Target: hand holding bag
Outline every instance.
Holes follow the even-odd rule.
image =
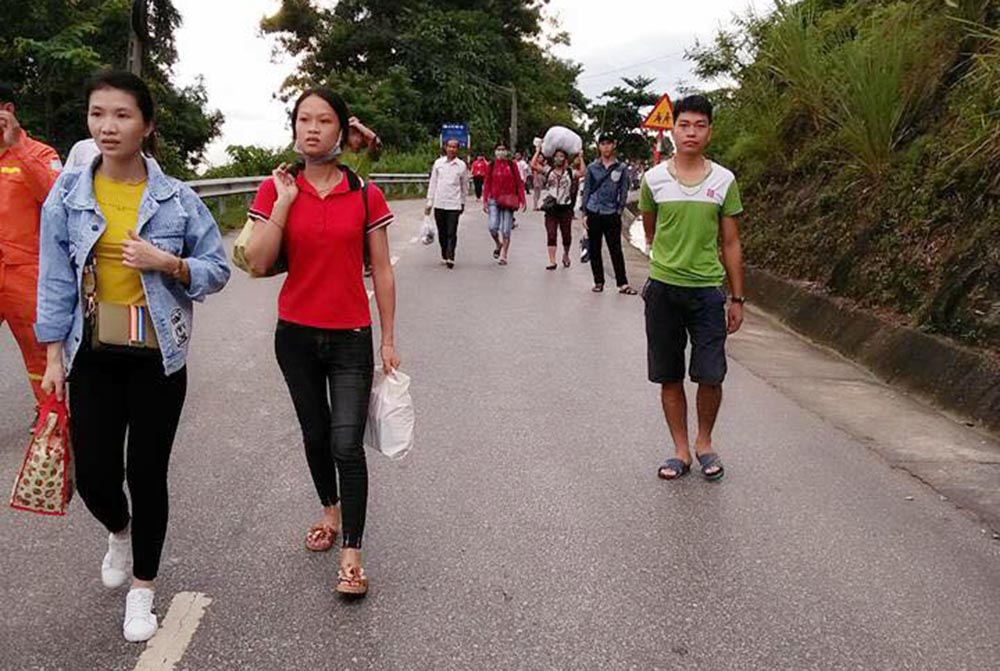
[[[414,444],[415,413],[409,390],[410,378],[397,370],[386,376],[382,367],[376,367],[370,399],[369,413],[363,442],[364,446],[378,451],[387,457],[394,460],[402,459],[412,448]]]
[[[64,401],[59,401],[52,394],[39,408],[39,418],[11,494],[10,507],[45,515],[65,515],[74,490],[67,408]]]
[[[421,228],[420,235],[420,239],[423,244],[428,245],[434,243],[436,232],[436,227],[430,216],[425,216]]]

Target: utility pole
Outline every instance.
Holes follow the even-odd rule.
[[[144,44],[148,38],[147,20],[148,12],[148,0],[131,0],[130,15],[130,26],[126,69],[137,76],[142,76],[143,49]]]
[[[510,88],[512,98],[511,107],[510,145],[510,152],[517,152],[517,139],[518,130],[517,107],[517,92],[515,87]]]

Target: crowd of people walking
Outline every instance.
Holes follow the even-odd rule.
[[[194,333],[194,305],[227,286],[230,269],[219,228],[208,208],[185,183],[163,172],[157,157],[157,107],[147,84],[135,75],[108,70],[92,78],[83,90],[90,138],[78,143],[65,170],[54,149],[30,138],[18,122],[15,91],[0,85],[0,323],[7,322],[17,341],[38,407],[53,400],[67,404],[77,489],[86,507],[109,535],[99,571],[102,583],[111,590],[128,585],[121,630],[128,641],[147,641],[158,630],[153,596],[169,519],[169,462],[186,397],[188,352]],[[457,141],[448,141],[431,169],[424,215],[435,217],[442,265],[455,269],[460,223],[472,191],[486,213],[496,264],[508,267],[517,215],[532,207],[543,212],[548,271],[572,267],[573,224],[578,216],[586,236],[594,293],[605,289],[604,249],[607,245],[618,293],[633,296],[622,249],[622,217],[631,188],[639,184],[639,208],[652,260],[644,291],[649,380],[660,386],[663,412],[675,449],[656,474],[674,480],[690,472],[692,448],[706,479],[719,480],[725,471],[710,441],[726,372],[725,339],[742,324],[743,270],[737,223],[741,205],[735,175],[704,156],[711,136],[712,104],[694,95],[675,105],[677,155],[637,176],[636,166],[618,160],[612,136],[597,137],[598,156],[591,163],[562,149],[547,154],[537,145],[530,159],[501,142],[467,165]],[[258,190],[249,209],[240,265],[253,276],[285,275],[278,301],[273,349],[300,426],[306,459],[319,504],[302,543],[310,553],[341,547],[334,590],[350,596],[366,595],[370,584],[362,561],[369,483],[363,440],[376,361],[389,375],[401,365],[395,342],[396,285],[387,230],[395,219],[382,191],[340,162],[344,151],[378,151],[380,140],[333,90],[320,87],[302,91],[291,111],[291,141],[299,161],[277,166]],[[683,381],[687,370],[697,384],[698,426],[694,442],[689,439]],[[369,266],[381,335],[374,350],[371,308],[363,280]],[[688,339],[692,345],[689,367],[684,358]],[[725,282],[733,294],[726,312]]]

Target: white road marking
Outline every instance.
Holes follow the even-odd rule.
[[[167,612],[155,636],[150,640],[135,666],[133,671],[172,671],[183,656],[190,643],[207,607],[213,600],[202,593],[192,592],[182,592],[175,595]]]

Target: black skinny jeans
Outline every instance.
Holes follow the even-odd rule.
[[[434,213],[437,226],[439,240],[441,248],[442,259],[454,261],[457,244],[457,235],[459,220],[461,214],[461,210],[447,210],[435,208]]]
[[[126,353],[90,350],[85,346],[78,352],[68,383],[71,433],[77,489],[89,510],[110,532],[121,532],[130,522],[129,503],[123,490],[123,480],[127,480],[131,504],[131,536],[135,579],[150,581],[156,579],[168,522],[168,464],[186,393],[186,368],[166,377],[159,353]]]
[[[279,320],[275,337],[276,356],[286,381],[302,430],[307,460],[321,504],[326,507],[341,503],[343,548],[361,548],[365,524],[368,486],[368,474],[363,442],[372,386],[374,363],[371,327],[349,330],[318,329]]]
[[[620,287],[629,284],[622,247],[622,227],[621,216],[617,214],[605,215],[587,212],[588,241],[590,260],[595,285],[605,285],[605,276],[602,251],[602,237],[607,239],[608,250],[614,270],[616,279],[616,285]]]

